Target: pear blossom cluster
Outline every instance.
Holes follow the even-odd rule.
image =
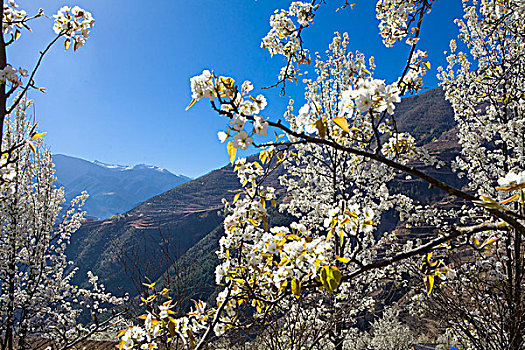
[[[157,349],[158,347],[156,343],[151,341],[151,336],[146,330],[141,327],[136,326],[132,326],[127,329],[125,333],[121,338],[122,343],[121,349],[127,350],[134,349]],[[154,336],[158,335],[156,331],[152,331]],[[160,330],[157,324],[156,329]]]
[[[147,284],[148,290],[145,296],[141,298],[147,309],[146,313],[138,318],[144,320],[142,324],[130,324],[125,328],[120,331],[118,335],[119,341],[117,348],[126,350],[137,349],[153,349],[164,348],[193,349],[196,345],[196,337],[210,326],[210,322],[214,315],[215,310],[209,308],[205,302],[192,300],[193,306],[190,311],[183,315],[179,314],[172,309],[177,305],[171,298],[167,289],[157,290],[155,288],[156,283]]]
[[[414,137],[407,133],[400,133],[396,135],[389,138],[388,141],[383,144],[382,152],[386,157],[390,158],[394,158],[400,155],[404,156],[405,162],[409,160],[411,155],[417,153]]]
[[[95,21],[91,13],[77,6],[72,7],[63,6],[54,17],[54,23],[53,30],[58,35],[64,35],[66,38],[66,50],[72,41],[73,47],[75,51],[84,45],[90,34],[90,32],[94,25]]]
[[[383,80],[369,78],[371,79],[358,79],[355,89],[350,88],[342,92],[340,114],[342,115],[346,114],[353,115],[355,109],[359,113],[364,113],[372,109],[376,112],[380,112],[387,111],[391,116],[394,112],[395,104],[400,102],[399,91],[397,84],[393,84],[386,86]]]
[[[10,34],[15,27],[19,29],[23,27],[21,22],[27,18],[27,14],[25,10],[18,10],[18,6],[14,0],[10,0],[3,3],[3,19],[2,23],[3,27],[3,34]]]
[[[213,80],[213,76],[209,70],[203,70],[202,74],[192,77],[190,80],[192,94],[192,98],[197,101],[203,98],[208,98],[213,101],[216,95],[215,88]]]
[[[518,173],[511,172],[507,173],[503,178],[498,179],[498,184],[501,186],[511,186],[520,185],[525,183],[525,171],[522,171]]]
[[[379,27],[379,32],[383,40],[383,44],[388,47],[392,47],[397,42],[402,40],[407,37],[406,42],[410,45],[417,43],[418,39],[413,36],[417,33],[415,16],[424,4],[424,1],[418,0],[401,1],[395,0],[379,0],[376,5],[376,18],[380,20]]]
[[[301,35],[302,30],[310,26],[314,18],[314,12],[318,6],[311,3],[299,1],[291,2],[289,9],[276,10],[270,18],[270,23],[271,29],[262,40],[261,47],[268,50],[271,56],[276,54],[284,56],[287,60],[287,65],[282,68],[278,78],[281,80],[285,80],[297,75],[299,64],[310,62],[310,55],[307,49],[303,47]]]
[[[414,93],[420,92],[423,86],[423,76],[425,76],[428,69],[430,69],[430,62],[426,60],[427,55],[428,56],[426,51],[416,50],[412,56],[408,68],[409,68],[405,75],[399,79],[397,83],[400,88],[405,89],[409,92]]]
[[[18,74],[20,71],[24,76],[28,75],[26,71],[21,69],[17,70],[11,67],[11,65],[6,65],[5,69],[0,69],[0,83],[4,84],[8,82],[16,86],[21,85],[22,83]]]
[[[148,312],[139,318],[144,319],[143,325],[130,325],[119,333],[120,342],[117,347],[122,350],[143,349],[156,349],[175,344],[183,349],[190,349],[195,347],[195,337],[200,333],[207,328],[209,317],[213,315],[213,310],[208,310],[205,302],[201,301],[194,301],[194,306],[187,315],[180,317],[174,316],[175,312],[171,310],[175,305],[169,300],[160,305],[156,306],[155,312]],[[153,301],[146,301],[152,305]]]
[[[262,40],[261,47],[267,49],[271,55],[278,54],[282,55],[288,58],[294,57],[294,60],[299,62],[306,59],[308,54],[304,50],[301,45],[300,34],[301,29],[309,26],[314,16],[313,12],[316,7],[310,3],[297,1],[292,2],[288,10],[276,10],[270,18],[270,23],[271,29]],[[295,24],[292,18],[296,19],[297,24]]]
[[[5,195],[8,196],[13,194],[15,190],[15,185],[14,180],[16,176],[16,172],[13,165],[8,163],[8,154],[3,154],[0,159],[0,192],[1,190],[0,198]]]
[[[192,102],[189,107],[202,98],[207,98],[214,104],[217,97],[220,107],[216,107],[222,112],[228,115],[230,122],[227,131],[220,131],[217,135],[222,144],[232,137],[231,145],[236,149],[240,149],[244,150],[253,144],[253,135],[262,136],[268,136],[267,132],[269,127],[268,120],[259,114],[267,107],[267,100],[261,93],[256,96],[249,95],[253,88],[251,81],[244,81],[239,90],[235,85],[235,81],[230,77],[217,77],[208,70],[204,70],[200,75],[192,77],[190,80],[192,95]],[[252,124],[251,130],[245,130],[246,124]]]
[[[292,128],[296,131],[301,133],[303,132],[308,134],[312,134],[316,132],[317,128],[315,127],[315,123],[317,119],[315,117],[316,113],[315,106],[312,108],[310,104],[305,104],[299,109],[297,117],[293,118],[294,124],[293,122]]]

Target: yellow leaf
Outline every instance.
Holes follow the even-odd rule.
[[[172,338],[173,337],[176,335],[175,327],[175,323],[170,319],[169,324],[168,322],[168,327],[167,327],[170,334]]]
[[[293,295],[297,298],[299,298],[301,293],[301,284],[299,280],[295,278],[291,280],[291,287]]]
[[[431,69],[431,65],[429,61],[422,61],[422,63],[427,69]]]
[[[279,266],[284,266],[290,262],[290,259],[286,258],[284,258],[279,264]]]
[[[31,139],[37,139],[42,137],[46,135],[47,133],[48,132],[44,132],[42,133],[36,133],[31,136]]]
[[[286,281],[281,282],[281,284],[279,288],[278,293],[280,295],[285,290],[288,283],[288,281],[284,280]]]
[[[187,331],[186,331],[189,338],[192,344],[194,345],[196,344],[196,340],[192,332],[190,331],[192,330],[187,329]]]
[[[499,240],[501,238],[491,238],[484,242],[480,248],[490,249],[488,247],[488,245],[490,245],[495,242]]]
[[[525,188],[525,183],[521,183],[523,184],[511,185],[513,186],[496,187],[497,190],[509,191],[514,190]]]
[[[474,200],[473,203],[486,208],[493,209],[497,209],[502,207],[496,202],[491,203],[491,202],[484,201]]]
[[[190,104],[186,107],[185,111],[186,111],[192,107],[197,101],[196,99],[193,99]]]
[[[154,287],[156,283],[157,282],[154,282],[150,284],[144,283],[143,284],[143,285],[150,289]]]
[[[328,233],[326,239],[326,241],[329,241],[333,235],[334,231],[334,229],[331,229]]]
[[[129,329],[125,328],[127,329],[120,330],[118,334],[117,335],[118,338],[122,337],[127,331]]]
[[[21,32],[17,29],[15,32],[15,34],[14,39],[17,40],[20,38],[21,34]]]
[[[240,192],[238,193],[234,196],[233,203],[236,203],[239,198],[241,193]]]
[[[320,275],[323,286],[330,294],[334,292],[337,289],[341,282],[341,274],[338,268],[334,266],[325,266],[321,268]]]
[[[347,119],[343,117],[336,117],[332,119],[334,122],[336,124],[342,129],[348,133],[350,132],[349,125]]]
[[[362,70],[366,73],[370,75],[372,75],[370,71],[365,68],[362,68]]]
[[[343,230],[339,230],[338,233],[340,240],[340,245],[343,246],[344,242],[344,232]]]
[[[432,275],[427,275],[425,279],[425,284],[427,292],[427,295],[431,295],[430,294],[433,288],[434,282],[434,276]]]
[[[70,39],[66,39],[64,43],[65,50],[68,50],[69,46],[70,48],[71,41]]]
[[[264,230],[267,231],[268,231],[268,220],[266,215],[264,215],[263,218]]]
[[[499,204],[506,204],[518,199],[519,198],[519,194],[515,194],[515,195],[507,199],[500,202],[497,203]]]
[[[496,203],[496,201],[489,197],[482,195],[481,194],[481,199],[482,197],[483,201],[490,203]]]
[[[227,145],[227,150],[230,158],[231,164],[234,164],[237,150],[233,145],[233,143],[231,140]]]
[[[266,151],[261,151],[259,155],[260,162],[261,161],[264,165],[266,162],[267,156]]]
[[[348,258],[344,257],[336,256],[336,259],[341,262],[343,263],[347,263],[351,260]]]

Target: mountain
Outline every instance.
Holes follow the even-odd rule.
[[[223,233],[222,224],[222,198],[231,199],[240,185],[230,164],[222,168],[152,198],[124,214],[108,220],[85,223],[73,236],[67,255],[79,266],[79,281],[84,278],[86,271],[90,270],[99,275],[109,290],[128,292],[132,295],[136,294],[136,287],[140,287],[133,278],[146,276],[153,281],[161,277],[167,265],[173,265],[170,271],[172,277],[178,271],[182,283],[189,291],[189,295],[206,299],[215,291],[213,272],[217,259],[214,253],[218,245],[218,240]],[[451,160],[458,152],[457,143],[453,132],[455,125],[452,108],[445,100],[441,89],[434,89],[420,95],[404,99],[396,108],[396,122],[399,130],[413,133],[419,144],[423,145],[433,154],[445,160]],[[426,194],[421,200],[442,198],[443,194],[435,189],[429,194],[427,185],[418,180],[401,177],[391,185],[401,191]],[[439,178],[448,180],[457,186],[462,186],[447,167],[430,173]],[[383,230],[393,230],[397,223],[397,216],[389,212],[382,225]],[[290,222],[290,218],[278,214],[270,216],[270,225],[280,225]],[[162,251],[174,252],[178,259],[165,263],[165,255]],[[279,172],[267,179],[276,185]]]
[[[182,254],[223,222],[220,211],[223,207],[221,199],[232,194],[228,193],[239,188],[239,183],[230,165],[191,181],[183,184],[148,200],[126,213],[101,221],[87,222],[73,235],[67,253],[79,268],[77,275],[80,281],[84,279],[85,273],[90,270],[99,275],[109,290],[122,291],[136,294],[134,285],[127,273],[139,274],[142,279],[145,275],[155,281],[162,273],[162,267],[157,265],[158,261],[164,259],[163,249]],[[133,268],[134,265],[140,265],[142,270]],[[167,245],[162,243],[168,241]]]
[[[65,155],[57,154],[53,156],[58,186],[64,186],[67,202],[85,190],[90,194],[84,208],[87,212],[87,217],[93,219],[104,219],[116,214],[123,213],[133,208],[151,197],[164,192],[190,180],[190,178],[180,175],[175,175],[164,169],[143,164],[132,166],[125,166],[105,164],[97,161],[92,162]]]

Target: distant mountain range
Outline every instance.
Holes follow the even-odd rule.
[[[67,253],[79,268],[78,282],[85,278],[85,272],[90,270],[99,275],[109,290],[136,295],[135,284],[126,273],[126,265],[136,277],[147,277],[153,281],[161,277],[164,270],[156,263],[164,258],[162,251],[168,244],[170,250],[177,253],[177,269],[183,273],[190,297],[207,299],[215,289],[213,273],[217,258],[214,252],[218,245],[218,240],[223,233],[222,224],[222,198],[232,199],[233,191],[241,187],[230,164],[206,175],[151,198],[123,215],[111,219],[85,223],[73,237]],[[412,133],[420,145],[424,145],[431,153],[444,160],[453,159],[458,151],[454,130],[455,126],[452,108],[444,99],[442,89],[434,89],[423,94],[404,99],[396,107],[396,120],[399,131]],[[403,176],[389,184],[391,188],[416,194],[424,193],[425,197],[421,196],[421,202],[443,198],[443,194],[437,190],[429,192],[427,185],[416,179],[408,180]],[[445,179],[458,187],[462,185],[446,166],[437,172],[427,169],[434,177]],[[383,220],[380,231],[394,230],[398,222],[397,215],[390,213]],[[282,225],[290,222],[290,218],[274,212],[270,217],[270,225]],[[267,180],[277,185],[278,171]]]
[[[98,220],[107,218],[128,211],[151,197],[171,189],[192,179],[182,175],[175,175],[165,169],[143,164],[132,166],[111,165],[96,161],[92,162],[77,158],[60,154],[53,155],[58,186],[64,186],[66,199],[68,202],[83,191],[88,191],[89,197],[83,209],[87,211],[87,218]]]

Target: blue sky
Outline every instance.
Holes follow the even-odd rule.
[[[269,18],[275,9],[289,6],[289,2],[273,0],[158,0],[154,1],[88,0],[75,3],[49,0],[36,4],[43,6],[46,13],[51,16],[63,5],[79,5],[92,13],[96,20],[92,35],[85,46],[76,52],[64,52],[62,42],[54,47],[46,58],[36,78],[36,84],[47,88],[46,95],[32,91],[29,96],[35,100],[36,117],[42,131],[47,131],[46,140],[52,151],[91,160],[127,165],[142,163],[155,165],[195,178],[229,162],[225,147],[217,140],[216,132],[224,129],[225,121],[211,111],[206,101],[201,101],[185,113],[185,108],[191,100],[189,78],[207,69],[213,69],[217,74],[233,76],[237,81],[251,80],[257,88],[272,84],[283,61],[281,57],[270,58],[266,50],[260,48],[260,41],[269,29]],[[330,1],[320,11],[312,28],[305,34],[306,46],[313,52],[326,50],[335,31],[349,32],[351,48],[376,57],[376,77],[391,82],[399,75],[409,48],[405,43],[387,50],[381,43],[374,14],[375,0],[357,1],[354,10],[334,11],[344,1]],[[429,51],[432,68],[424,81],[428,88],[437,86],[435,67],[445,64],[443,52],[458,32],[451,19],[461,16],[461,0],[439,0],[423,25],[421,49]],[[8,60],[15,67],[32,68],[39,53],[53,37],[51,20],[41,19],[32,26],[33,32],[24,31],[21,39],[9,48]],[[291,86],[284,98],[279,97],[278,91],[264,91],[269,103],[265,116],[275,119],[282,114],[289,97],[301,100],[302,87]],[[18,0],[19,5],[30,13],[35,10],[34,1]]]

